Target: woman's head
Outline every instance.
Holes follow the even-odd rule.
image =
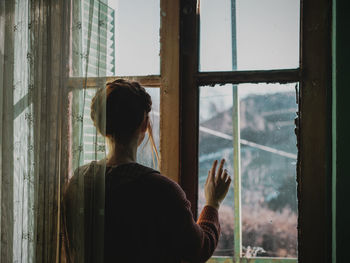
[[[151,111],[152,101],[150,96],[140,84],[136,82],[129,82],[122,79],[118,79],[112,82],[106,84],[106,88],[98,90],[91,103],[91,117],[95,126],[101,134],[113,140],[119,144],[128,144],[134,137],[138,131],[141,131],[142,141],[145,131],[150,127],[148,113]]]

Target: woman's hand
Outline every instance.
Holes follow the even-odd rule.
[[[216,169],[218,161],[216,159],[213,163],[211,170],[209,170],[208,176],[205,185],[205,192],[206,204],[215,208],[218,209],[221,203],[225,197],[229,189],[230,184],[231,182],[231,178],[228,174],[226,169],[224,170],[223,171],[223,166],[226,160],[222,159],[219,166],[217,173],[216,174]]]

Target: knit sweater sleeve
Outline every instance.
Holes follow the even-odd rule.
[[[170,215],[172,224],[172,228],[175,239],[178,241],[181,259],[191,262],[205,262],[211,257],[218,243],[220,231],[220,228],[217,209],[210,206],[205,206],[202,211],[197,222],[195,222],[191,210],[191,205],[181,187],[176,183],[168,179],[164,179],[168,183],[167,195],[170,196],[170,200],[169,209],[171,210]]]
[[[205,206],[202,211],[196,224],[194,221],[192,214],[190,204],[186,209],[192,218],[191,222],[189,223],[184,235],[186,239],[188,237],[186,246],[183,247],[183,259],[188,260],[191,262],[204,262],[208,260],[213,254],[217,246],[219,238],[220,232],[220,227],[218,217],[218,210],[210,206]],[[194,242],[191,244],[191,240]]]

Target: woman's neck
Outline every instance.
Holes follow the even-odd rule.
[[[136,159],[137,153],[137,142],[135,143],[133,139],[129,144],[125,145],[121,145],[116,143],[116,142],[109,139],[107,139],[107,141],[109,152],[106,159],[106,163],[108,166],[121,165],[119,164],[131,163],[136,162],[137,158]]]

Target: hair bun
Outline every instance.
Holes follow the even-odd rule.
[[[144,118],[144,113],[148,114],[150,112],[152,104],[151,97],[141,85],[137,82],[129,82],[122,79],[118,79],[110,83],[107,83],[106,88],[98,90],[92,100],[91,107],[91,118],[93,121],[95,126],[100,133],[105,136],[111,136],[118,141],[123,142],[129,141],[136,130],[141,124]]]

